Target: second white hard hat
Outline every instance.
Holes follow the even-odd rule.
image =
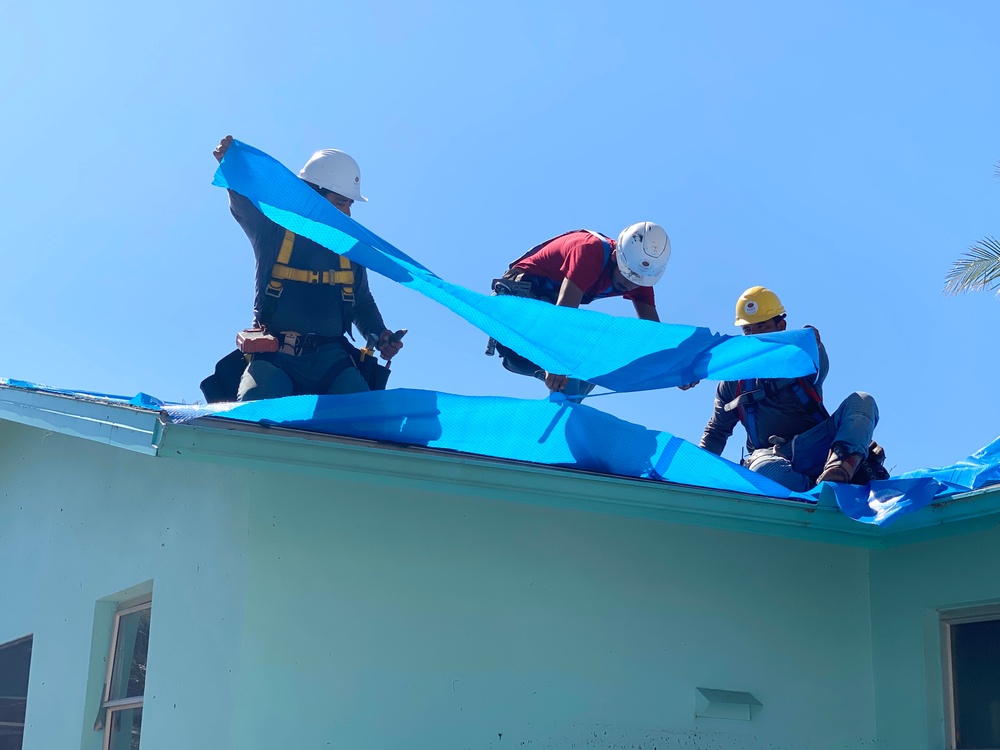
[[[367,198],[360,193],[360,170],[356,161],[345,152],[335,149],[324,149],[314,153],[300,171],[298,175],[301,179],[355,201],[367,202]]]
[[[660,225],[650,222],[639,222],[624,229],[618,237],[616,253],[619,271],[626,279],[640,286],[651,287],[662,277],[671,253],[671,247],[668,235]]]

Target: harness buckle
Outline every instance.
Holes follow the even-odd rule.
[[[291,356],[297,356],[301,353],[306,337],[294,331],[283,331],[279,333],[281,344],[278,352]]]
[[[507,295],[521,297],[530,297],[532,290],[530,282],[509,278],[499,278],[492,281],[492,290],[495,295]]]
[[[264,295],[279,299],[283,290],[283,285],[279,282],[272,280],[268,284],[264,291]]]
[[[759,388],[754,390],[744,392],[724,406],[724,411],[729,412],[739,408],[749,406],[765,399],[766,395],[764,388]]]

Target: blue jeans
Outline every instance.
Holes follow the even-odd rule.
[[[370,390],[344,347],[337,343],[321,345],[315,351],[295,356],[278,352],[263,354],[255,354],[241,377],[237,400],[245,401],[284,397],[295,394],[337,394],[360,392]],[[342,372],[320,393],[320,386],[325,376],[334,367],[340,367]]]
[[[813,487],[827,460],[831,446],[835,443],[843,444],[848,452],[867,456],[875,427],[878,421],[878,410],[875,400],[868,393],[854,392],[847,397],[829,419],[794,437],[789,444],[782,446],[781,453],[790,454],[790,458],[775,453],[773,448],[762,448],[754,451],[749,457],[749,468],[794,491],[805,491]]]

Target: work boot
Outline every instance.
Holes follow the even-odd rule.
[[[851,481],[853,484],[864,485],[873,481],[889,479],[890,474],[884,467],[885,457],[885,451],[877,442],[873,441],[870,444],[867,457],[860,465]]]
[[[846,447],[841,443],[835,443],[831,448],[824,468],[817,480],[817,485],[825,481],[830,482],[849,483],[860,465],[864,458],[861,453],[847,453]]]

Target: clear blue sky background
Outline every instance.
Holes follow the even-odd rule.
[[[875,394],[883,417],[876,434],[897,471],[952,463],[1000,434],[997,335],[1000,301],[986,294],[947,299],[940,290],[951,262],[982,236],[1000,233],[1000,181],[992,176],[1000,154],[1000,65],[995,40],[1000,4],[993,2],[719,2],[373,2],[8,4],[0,31],[0,195],[8,319],[0,375],[62,387],[196,402],[199,383],[250,320],[253,262],[247,239],[228,213],[225,193],[211,186],[214,144],[227,133],[266,151],[296,171],[316,148],[341,147],[360,161],[368,204],[355,207],[356,219],[451,281],[484,291],[510,260],[544,238],[582,226],[612,234],[640,219],[663,223],[673,241],[674,257],[656,290],[662,319],[732,333],[734,300],[747,287],[761,283],[780,293],[793,326],[819,326],[833,362],[826,397],[833,408],[851,390]],[[410,328],[391,385],[461,393],[544,397],[544,387],[483,356],[484,335],[441,307],[382,278],[372,284],[388,326]],[[712,408],[713,382],[690,390],[602,396],[591,405],[696,442]],[[597,308],[628,316],[630,304],[610,299]],[[726,456],[739,457],[739,427]]]

